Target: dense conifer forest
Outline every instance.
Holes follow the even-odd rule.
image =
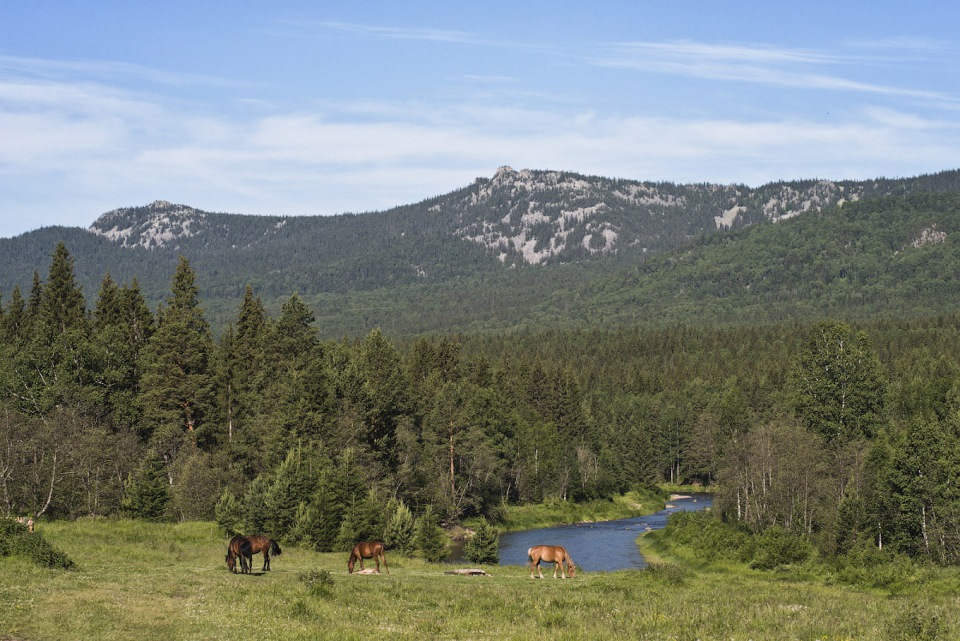
[[[392,547],[438,555],[438,526],[480,516],[496,524],[508,504],[605,498],[663,482],[714,485],[718,516],[750,532],[784,531],[830,554],[881,547],[942,564],[960,561],[960,502],[956,489],[960,447],[960,317],[949,312],[720,325],[682,321],[600,328],[546,328],[477,333],[389,337],[379,329],[341,339],[321,338],[312,306],[293,293],[273,315],[249,286],[223,332],[211,332],[191,262],[181,256],[162,304],[151,310],[136,280],[117,282],[105,273],[95,299],[87,301],[75,277],[74,259],[62,242],[25,296],[16,288],[0,307],[0,507],[5,514],[55,518],[120,515],[159,520],[215,519],[227,530],[268,531],[282,541],[332,551],[366,536],[384,537]]]

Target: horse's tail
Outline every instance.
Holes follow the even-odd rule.
[[[273,555],[278,556],[282,554],[282,550],[276,541],[270,538],[270,553]]]
[[[532,554],[533,548],[531,547],[532,548],[528,548],[528,560],[531,561],[532,561]]]

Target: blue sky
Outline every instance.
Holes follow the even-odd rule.
[[[287,2],[53,1],[0,3],[0,238],[48,225],[88,226],[105,211],[162,199],[211,211],[282,215],[356,213],[411,203],[460,188],[504,165],[642,180],[757,184],[804,178],[859,179],[916,175],[960,167],[960,6],[957,2],[801,2],[582,2]]]

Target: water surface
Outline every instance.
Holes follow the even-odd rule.
[[[700,510],[710,506],[713,498],[708,494],[693,494],[688,497],[671,500],[665,510],[650,515],[603,522],[576,524],[507,533],[500,535],[499,547],[500,565],[528,565],[527,550],[532,546],[541,544],[558,545],[565,547],[579,569],[586,571],[610,571],[642,568],[647,565],[639,551],[636,540],[643,532],[665,528],[667,518],[672,512]],[[553,573],[553,564],[543,564],[541,569],[545,576]]]

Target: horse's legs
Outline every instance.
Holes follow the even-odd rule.
[[[263,553],[263,558],[264,558],[262,570],[263,572],[269,571],[270,567],[270,563],[269,550],[264,548]]]
[[[385,554],[382,550],[380,554],[381,555],[386,573],[389,574],[389,570],[385,556]]]
[[[531,578],[536,578],[534,574],[535,570],[541,580],[543,577],[540,564],[540,558],[535,560],[531,561]]]

